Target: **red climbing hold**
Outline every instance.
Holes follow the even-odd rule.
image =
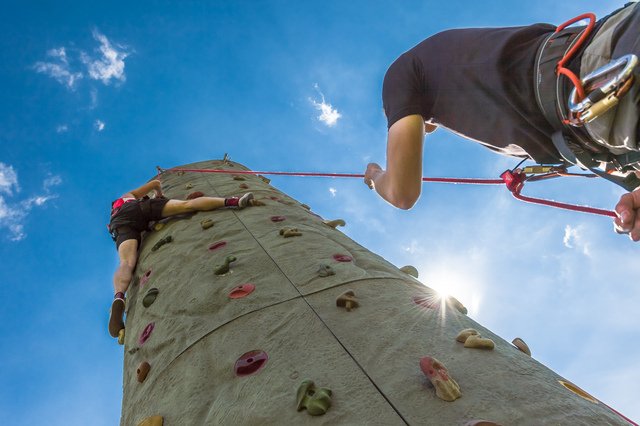
[[[283,216],[273,216],[270,218],[272,222],[280,222],[285,220],[286,218]]]
[[[210,245],[208,249],[211,251],[213,251],[220,248],[225,246],[227,244],[226,241],[219,241]]]
[[[153,270],[149,269],[142,275],[139,281],[141,287],[142,286],[143,286],[149,281],[152,271]]]
[[[233,299],[237,299],[245,297],[252,293],[255,289],[255,285],[253,284],[247,283],[238,286],[231,290],[230,294],[229,292],[229,297]]]
[[[333,259],[339,262],[350,262],[353,260],[350,256],[342,254],[334,254],[333,257]]]
[[[147,325],[142,332],[139,338],[139,344],[141,345],[145,343],[147,341],[151,334],[154,328],[155,324],[155,323],[152,322]]]
[[[240,377],[249,375],[254,374],[264,367],[268,359],[267,353],[261,350],[254,350],[244,354],[236,361],[234,369],[236,375]]]

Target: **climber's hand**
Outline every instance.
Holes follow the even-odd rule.
[[[618,217],[614,219],[614,228],[616,232],[628,234],[631,239],[636,242],[640,240],[640,188],[638,188],[632,192],[623,195],[615,208]]]
[[[376,178],[379,174],[383,173],[381,166],[376,163],[369,163],[365,172],[364,182],[370,189],[374,189],[374,182]]]

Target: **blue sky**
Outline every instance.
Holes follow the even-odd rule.
[[[401,53],[433,33],[453,27],[508,26],[542,22],[558,23],[588,10],[578,0],[523,2],[492,0],[483,2],[357,1],[149,2],[145,3],[60,1],[53,3],[4,3],[0,23],[0,279],[3,293],[0,316],[4,324],[0,348],[0,418],[10,425],[63,424],[115,425],[120,418],[123,349],[108,336],[106,326],[117,254],[105,228],[111,200],[151,178],[157,164],[166,167],[221,157],[225,154],[255,170],[363,173],[369,160],[385,164],[386,125],[381,104],[381,87],[385,69]],[[468,187],[425,183],[421,199],[412,211],[398,211],[380,199],[359,180],[273,177],[272,183],[329,219],[344,218],[348,236],[399,266],[416,265],[424,284],[451,292],[469,307],[470,316],[508,340],[521,336],[530,346],[535,358],[636,421],[640,419],[636,398],[640,393],[640,318],[635,307],[640,299],[638,245],[613,233],[610,219],[522,204],[501,187]],[[425,140],[425,176],[494,177],[517,163],[440,129]],[[612,209],[622,192],[607,182],[568,180],[527,185],[526,194]],[[589,6],[600,17],[623,3],[609,0]]]

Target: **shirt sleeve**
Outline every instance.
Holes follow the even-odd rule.
[[[387,118],[388,129],[397,121],[406,116],[417,114],[423,115],[423,99],[425,95],[424,81],[421,64],[412,55],[405,53],[398,58],[389,68],[386,73],[384,78],[382,94],[384,111]]]

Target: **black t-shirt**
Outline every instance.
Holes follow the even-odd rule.
[[[535,57],[538,47],[543,40],[555,27],[548,24],[536,24],[524,27],[466,29],[455,29],[439,33],[425,40],[399,57],[389,68],[385,76],[383,87],[383,104],[389,127],[403,117],[419,113],[425,120],[446,128],[504,154],[524,157],[528,155],[539,162],[557,162],[557,153],[550,139],[552,129],[538,109],[533,88],[533,70]]]

